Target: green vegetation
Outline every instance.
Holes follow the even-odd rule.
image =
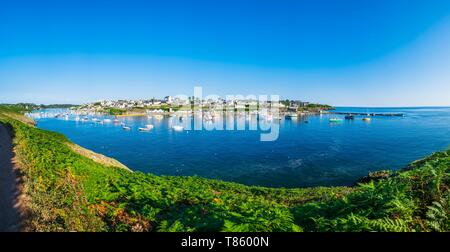
[[[42,104],[38,105],[33,103],[20,103],[16,104],[0,104],[0,105],[3,110],[7,110],[15,112],[20,113],[30,112],[34,110],[44,109],[59,108],[69,108],[77,106],[78,105],[66,104],[56,104],[46,105]]]
[[[26,211],[28,212],[27,229],[32,231],[303,231],[450,231],[450,186],[450,151],[438,153],[410,165],[406,171],[383,173],[382,177],[375,181],[370,179],[354,187],[323,187],[296,189],[279,189],[249,186],[195,177],[158,176],[129,171],[125,169],[98,163],[72,150],[69,141],[61,134],[38,129],[22,121],[17,114],[13,118],[10,108],[0,107],[0,122],[8,125],[14,132],[15,149],[23,178]]]
[[[324,104],[312,103],[303,103],[296,101],[287,99],[285,100],[280,101],[280,103],[287,107],[295,107],[298,112],[314,112],[312,113],[318,112],[321,110],[330,110],[334,109],[334,107],[329,105]]]
[[[105,113],[107,113],[111,115],[121,115],[126,113],[127,111],[123,109],[113,108],[105,108],[104,111],[105,109]]]
[[[331,110],[335,108],[329,105],[321,104],[317,104],[311,103],[307,105],[304,108],[304,110],[312,111],[327,110]]]
[[[358,190],[338,200],[334,199],[324,202],[309,203],[298,207],[294,210],[297,222],[307,231],[430,231],[449,231],[450,225],[450,194],[449,190],[450,178],[449,174],[450,164],[450,149],[446,152],[437,153],[419,162],[411,170],[394,173],[389,177],[376,182],[372,181],[359,185]]]
[[[6,112],[18,113],[22,113],[29,112],[33,110],[39,109],[39,106],[31,103],[20,103],[18,104],[0,104],[1,111]]]

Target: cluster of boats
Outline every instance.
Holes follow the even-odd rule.
[[[144,126],[146,127],[140,127],[139,126],[138,131],[143,132],[147,132],[151,131],[154,127],[154,125],[152,124],[148,124]],[[184,129],[184,127],[179,125],[172,126],[172,128],[175,131],[183,131]],[[127,130],[127,131],[131,130],[131,127],[124,124],[122,124],[122,129]]]
[[[74,113],[76,114],[64,112],[63,113],[57,112],[45,112],[37,112],[27,113],[26,115],[31,118],[37,119],[48,118],[60,118],[68,121],[71,118],[78,122],[92,122],[98,124],[107,124],[112,123],[118,125],[120,125],[123,130],[127,131],[131,131],[132,127],[126,124],[117,118],[97,118],[98,114]],[[143,127],[139,127],[137,131],[144,132],[148,132],[155,128],[153,124],[148,124]],[[161,114],[155,114],[153,115],[148,115],[148,119],[154,118],[156,120],[162,120],[165,116]],[[175,125],[171,127],[175,131],[183,131],[184,127],[180,125]],[[180,122],[184,120],[184,116],[180,116],[179,119]],[[154,111],[157,112],[162,112],[160,111]],[[75,116],[75,118],[72,117]]]
[[[117,118],[97,118],[95,114],[75,113],[75,121],[87,122],[90,121],[100,124],[104,124],[113,123],[121,126],[124,131],[131,131],[132,127],[127,125]],[[238,112],[233,112],[235,117],[245,117],[246,120],[250,120],[250,118],[257,118],[257,120],[264,120],[266,121],[281,120],[283,115],[271,113],[266,111],[263,112],[259,111],[246,112],[240,111]],[[177,125],[170,126],[173,131],[183,131],[184,127],[180,125],[185,120],[192,116],[197,116],[192,111],[191,113],[184,111],[180,111],[166,115],[175,120],[181,122]],[[210,111],[200,111],[202,120],[208,123],[214,122],[226,115],[222,112],[212,110]],[[34,113],[30,113],[29,117],[40,118],[62,118],[69,121],[69,117],[74,115],[66,112],[62,113],[53,113],[53,114],[41,112],[36,112]],[[347,113],[349,114],[344,114],[344,118],[334,117],[329,118],[329,122],[334,123],[342,122],[345,120],[354,120],[358,114]],[[146,115],[148,119],[153,119],[158,121],[164,119],[165,114],[160,113],[163,111],[152,111]],[[293,112],[284,113],[284,118],[287,120],[297,120],[298,117],[303,115]],[[148,124],[143,127],[138,128],[138,132],[148,132],[155,128],[153,124]],[[371,121],[371,113],[362,118],[363,121],[367,122]],[[306,120],[303,122],[307,123],[309,121]]]
[[[147,132],[151,131],[154,127],[154,125],[152,124],[148,124],[144,126],[146,127],[140,127],[139,126],[138,131],[143,132]],[[175,131],[183,131],[184,129],[184,127],[179,125],[172,126],[172,128]],[[124,124],[122,124],[122,129],[129,131],[131,130],[131,127]]]
[[[106,123],[111,123],[111,122],[115,124],[119,124],[121,122],[117,119],[112,119],[114,120],[107,118],[103,119],[99,119],[94,117],[91,119],[90,119],[87,117],[82,117],[76,116],[75,119],[75,121],[78,121],[87,122],[91,120],[93,122],[101,124]],[[67,114],[65,119],[68,120],[68,116]]]
[[[344,119],[340,118],[339,118],[334,117],[329,119],[330,122],[340,122],[344,121]],[[344,116],[345,120],[353,120],[355,119],[355,116],[351,114]],[[364,121],[371,121],[371,118],[369,117],[365,117],[361,119]]]

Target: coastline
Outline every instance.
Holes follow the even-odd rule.
[[[435,227],[426,224],[428,220],[417,212],[411,210],[419,207],[426,210],[433,202],[445,199],[446,185],[447,180],[438,178],[439,188],[428,186],[436,182],[432,174],[442,174],[442,169],[448,169],[450,162],[450,150],[432,155],[414,164],[414,169],[407,171],[399,171],[379,179],[371,179],[351,187],[274,188],[251,186],[197,177],[169,176],[159,176],[137,172],[131,173],[122,168],[109,166],[98,163],[73,151],[67,144],[71,142],[61,134],[39,129],[0,114],[0,121],[11,125],[15,131],[16,154],[20,161],[24,181],[29,188],[26,192],[30,201],[26,207],[30,213],[26,229],[30,231],[211,231],[232,231],[263,232],[282,231],[287,232],[312,231],[436,231]],[[354,222],[351,226],[339,224],[347,221]],[[218,220],[213,216],[222,216]],[[374,210],[377,215],[370,215]]]

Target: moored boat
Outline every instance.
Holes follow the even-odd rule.
[[[178,131],[182,131],[184,129],[183,126],[177,125],[176,125],[172,127],[173,130]]]
[[[298,115],[295,113],[289,113],[291,114],[286,114],[285,117],[285,119],[289,119],[287,120],[292,119],[297,119]]]
[[[353,120],[354,118],[354,116],[352,115],[347,115],[346,114],[345,119],[349,120]]]
[[[341,122],[344,120],[340,118],[330,118],[329,121],[332,122]]]

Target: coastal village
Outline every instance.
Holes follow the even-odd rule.
[[[189,112],[196,111],[201,108],[204,111],[234,111],[239,112],[277,109],[280,113],[297,114],[316,114],[333,108],[332,106],[319,104],[315,104],[298,100],[283,100],[279,102],[266,101],[262,102],[255,99],[241,99],[227,100],[219,98],[215,99],[200,100],[189,97],[185,99],[169,96],[167,96],[162,99],[134,100],[105,100],[72,107],[73,110],[92,113],[95,112],[101,112],[119,116],[126,116],[153,113],[170,114],[178,111]]]
[[[120,124],[124,130],[132,130],[120,117],[128,117],[141,116],[160,120],[166,117],[175,118],[177,123],[171,127],[177,131],[182,131],[185,129],[181,124],[193,116],[198,117],[200,115],[201,120],[210,123],[219,121],[223,118],[225,114],[242,118],[248,121],[252,118],[268,122],[285,119],[287,120],[296,119],[301,117],[303,122],[308,123],[307,116],[312,115],[326,114],[333,115],[328,118],[330,123],[339,123],[345,120],[354,120],[356,116],[362,116],[363,121],[370,122],[374,116],[403,116],[403,114],[383,113],[362,113],[335,111],[333,106],[288,99],[275,102],[269,101],[262,101],[254,99],[233,99],[227,100],[219,98],[213,99],[200,99],[192,97],[183,98],[167,96],[162,99],[116,100],[105,100],[79,105],[66,105],[63,107],[70,110],[60,113],[47,113],[49,112],[28,113],[27,115],[32,118],[53,117],[62,117],[69,121],[71,115],[77,121],[91,121],[102,124],[112,122],[115,124]],[[150,131],[154,128],[154,124],[148,124],[143,127],[138,128],[139,131]],[[45,105],[34,105],[34,110],[45,109]],[[98,119],[106,115],[113,116],[113,118],[108,118]]]

